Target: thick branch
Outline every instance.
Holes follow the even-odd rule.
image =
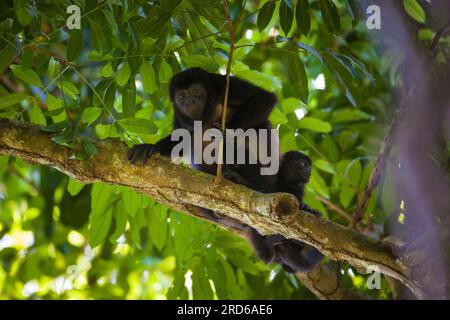
[[[101,141],[96,144],[98,152],[94,159],[83,161],[69,159],[69,150],[51,141],[52,135],[41,131],[34,125],[0,118],[0,153],[21,158],[33,163],[50,166],[84,183],[102,182],[126,186],[151,197],[161,203],[181,211],[196,215],[192,210],[192,206],[201,206],[221,213],[256,228],[264,234],[278,234],[305,242],[317,248],[331,259],[347,261],[358,269],[367,270],[369,266],[376,266],[384,273],[400,281],[411,289],[417,296],[422,297],[424,293],[423,286],[417,279],[411,279],[411,272],[401,259],[397,258],[390,244],[374,241],[364,235],[329,221],[298,211],[297,199],[289,194],[263,194],[255,192],[243,186],[226,181],[214,184],[214,177],[185,167],[172,164],[169,159],[157,156],[152,158],[146,167],[131,166],[126,159],[127,147],[118,140]]]

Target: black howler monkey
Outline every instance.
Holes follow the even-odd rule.
[[[219,126],[221,118],[226,82],[226,77],[222,75],[209,73],[199,68],[191,68],[178,73],[173,76],[169,85],[169,93],[174,109],[174,129],[183,128],[192,132],[194,127],[194,121],[202,121],[203,130]],[[224,177],[253,189],[264,193],[277,192],[286,192],[294,194],[302,205],[302,208],[314,214],[319,214],[302,203],[304,186],[308,182],[311,172],[311,159],[300,152],[292,151],[287,153],[282,157],[279,172],[275,175],[260,175],[261,164],[232,165],[224,164],[223,171]],[[248,82],[231,76],[230,83],[226,127],[232,129],[272,129],[268,118],[276,103],[277,99],[275,95]],[[310,270],[319,263],[323,256],[314,248],[294,239],[287,239],[280,235],[270,235],[264,236],[250,226],[246,226],[244,231],[246,236],[255,249],[258,256],[266,263],[280,263],[288,272],[306,271]],[[170,156],[172,149],[178,142],[171,141],[171,136],[167,136],[155,144],[144,144],[134,146],[129,153],[129,160],[134,164],[138,159],[144,162],[154,153],[159,153],[164,156]],[[216,165],[201,164],[194,167],[199,170],[212,174],[216,173]],[[220,213],[215,213],[210,210],[202,209],[212,220],[222,220]]]

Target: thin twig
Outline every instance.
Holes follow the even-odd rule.
[[[235,27],[231,18],[230,14],[227,0],[223,1],[229,28],[230,44],[229,54],[227,63],[226,72],[226,85],[225,89],[223,107],[221,123],[222,132],[225,132],[226,123],[226,119],[228,104],[228,100],[230,79],[231,67],[234,49]],[[219,161],[218,161],[216,178],[219,179],[222,175],[223,151],[223,147],[224,143],[223,138],[220,142],[219,153]]]
[[[434,37],[431,46],[430,45],[433,58],[436,56],[437,52],[437,47],[442,36],[446,33],[450,31],[450,21],[448,21],[446,25],[437,32]]]
[[[326,206],[335,211],[339,214],[349,222],[353,219],[352,218],[351,215],[346,212],[342,209],[324,197],[318,194],[317,193],[316,197],[319,201],[325,204]]]
[[[351,227],[355,228],[362,219],[366,211],[373,192],[379,183],[383,172],[385,168],[394,142],[398,127],[406,106],[409,102],[411,98],[410,91],[404,88],[402,93],[399,110],[395,114],[385,137],[378,157],[374,168],[360,200],[354,211],[350,225]]]

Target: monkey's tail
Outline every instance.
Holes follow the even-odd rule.
[[[320,211],[313,209],[306,204],[305,203],[301,203],[300,208],[300,210],[313,214],[318,216],[322,216],[322,213]]]

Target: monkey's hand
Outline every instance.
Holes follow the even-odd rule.
[[[146,162],[148,158],[149,158],[155,153],[159,152],[159,149],[158,144],[139,144],[141,145],[136,145],[131,148],[128,153],[128,160],[133,164],[135,164],[137,160],[141,159],[142,160],[142,164],[143,166]]]
[[[170,156],[173,148],[177,142],[171,140],[171,135],[169,135],[159,141],[155,144],[146,144],[136,145],[131,148],[128,153],[128,160],[133,164],[135,164],[137,160],[142,159],[142,165],[146,164],[147,159],[151,157],[155,153],[161,154],[163,156]]]

